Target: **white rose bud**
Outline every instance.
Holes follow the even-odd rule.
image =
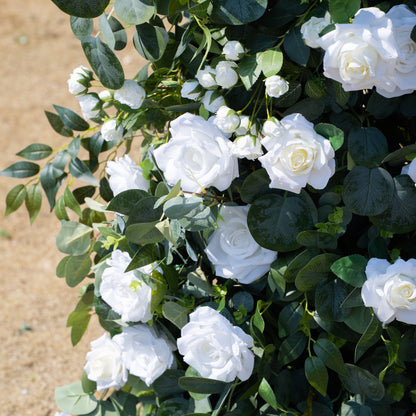
[[[148,191],[150,184],[148,180],[143,177],[143,170],[126,154],[123,158],[118,158],[114,161],[107,161],[106,172],[109,176],[110,174],[109,183],[110,187],[114,195],[115,196],[124,191],[132,189],[138,189]]]
[[[171,122],[170,132],[172,137],[167,143],[155,149],[154,156],[158,167],[163,171],[165,178],[169,185],[174,185],[181,179],[181,189],[192,192],[201,192],[201,188],[214,186],[221,191],[227,189],[238,175],[238,159],[231,152],[232,142],[225,137],[223,132],[211,122],[204,120],[202,117],[186,113]]]
[[[158,337],[153,329],[147,325],[140,324],[129,327],[123,327],[121,334],[117,335],[123,351],[123,356],[126,367],[132,375],[137,376],[149,386],[168,369],[172,367],[174,360],[172,349],[168,343],[164,338]]]
[[[200,84],[195,80],[186,80],[182,86],[181,91],[181,97],[185,98],[196,101],[200,96],[202,91]]]
[[[306,45],[312,48],[317,48],[320,46],[317,42],[320,36],[319,35],[321,31],[330,24],[330,18],[328,14],[324,18],[312,17],[306,22],[302,25],[300,30],[304,41]]]
[[[248,228],[247,221],[247,217],[249,206],[222,206],[220,213],[223,221],[218,220],[218,226],[211,235],[208,240],[208,244],[205,251],[209,259],[215,268],[216,275],[229,279],[234,279],[243,284],[249,284],[257,280],[270,270],[270,265],[277,257],[277,252],[266,249],[260,246],[253,238]]]
[[[238,41],[228,41],[224,46],[222,52],[227,60],[230,60],[235,61],[241,59],[241,57],[245,54],[245,50],[241,43]]]
[[[268,143],[269,148],[267,153],[259,159],[271,179],[270,187],[290,191],[296,193],[300,193],[301,189],[309,184],[316,189],[324,189],[330,178],[335,172],[335,153],[329,141],[316,133],[313,124],[306,120],[301,114],[296,113],[285,117],[280,121],[285,128],[284,133],[279,140],[275,140],[274,144]]]
[[[75,68],[71,74],[69,79],[67,80],[69,92],[74,95],[80,95],[86,93],[90,84],[93,74],[89,69],[84,66],[80,66]]]
[[[119,103],[124,104],[128,106],[132,109],[139,109],[141,106],[146,96],[146,93],[143,87],[139,86],[136,81],[132,80],[125,80],[125,81],[122,87],[114,92],[114,99],[118,101]]]
[[[273,76],[266,78],[265,82],[266,92],[268,96],[272,97],[277,98],[281,96],[286,93],[289,89],[289,83],[283,78],[277,75],[273,75]]]
[[[248,134],[247,135],[239,136],[235,139],[233,143],[232,152],[236,157],[241,158],[246,158],[250,160],[254,160],[258,158],[263,155],[260,139],[254,135]]]
[[[222,131],[229,134],[234,132],[238,127],[240,123],[240,118],[237,113],[233,110],[226,106],[221,106],[218,110],[214,119],[213,123]]]
[[[220,95],[218,95],[218,91],[207,91],[202,99],[202,104],[204,105],[205,109],[212,113],[216,113],[219,109],[221,106],[225,106],[226,104],[225,99]]]
[[[89,94],[79,95],[76,97],[78,98],[82,113],[85,119],[91,119],[95,118],[99,116],[101,107],[101,103],[100,99],[95,96],[97,95]]]
[[[399,321],[414,325],[416,321],[416,259],[410,259],[406,261],[400,259],[396,260],[393,265],[384,259],[373,258],[369,260],[366,269],[366,273],[367,279],[362,288],[361,295],[365,306],[372,307],[374,312],[379,320],[385,325],[391,322],[395,319]]]
[[[262,145],[269,151],[279,139],[280,140],[286,132],[286,129],[281,122],[274,117],[271,117],[265,121],[263,125],[262,131],[263,137],[261,141]]]
[[[126,384],[128,375],[126,367],[124,366],[121,347],[117,341],[118,334],[112,340],[106,333],[96,340],[91,342],[91,350],[87,353],[86,358],[87,362],[84,368],[88,378],[89,379],[97,382],[97,390],[100,391],[113,387],[118,390]]]
[[[235,62],[231,61],[220,61],[215,68],[216,72],[216,81],[218,85],[222,87],[227,89],[233,87],[237,83],[239,78],[236,70],[238,66]]]
[[[101,128],[101,134],[104,140],[107,141],[121,141],[123,138],[124,131],[122,126],[121,125],[117,127],[117,124],[115,119],[111,119],[103,123],[103,124]]]
[[[243,136],[249,133],[254,136],[257,136],[259,131],[259,125],[257,120],[254,121],[251,126],[249,131],[250,119],[250,117],[246,115],[241,115],[240,118],[240,124],[235,133],[238,136]]]
[[[200,85],[205,88],[209,88],[216,87],[217,83],[215,78],[216,74],[216,70],[211,67],[207,65],[202,69],[201,69],[197,72],[196,77]]]
[[[253,347],[253,339],[240,328],[232,325],[225,317],[210,307],[203,306],[198,308],[189,315],[190,321],[181,329],[181,336],[177,341],[179,353],[184,356],[184,361],[197,370],[202,377],[227,382],[233,382],[237,376],[242,381],[248,380],[254,368],[254,355],[249,348]]]

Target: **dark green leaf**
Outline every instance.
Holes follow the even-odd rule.
[[[384,163],[388,162],[393,165],[401,165],[405,162],[407,161],[406,156],[416,152],[416,144],[412,144],[407,146],[406,146],[399,149],[389,154],[383,159],[382,163]]]
[[[292,61],[302,66],[306,66],[310,55],[310,48],[303,42],[302,35],[298,26],[293,26],[286,35],[284,39],[283,46],[286,53]]]
[[[17,162],[11,165],[0,172],[0,176],[4,176],[18,178],[25,178],[30,177],[35,175],[39,172],[40,166],[32,162],[21,161],[23,162]]]
[[[85,202],[85,198],[94,196],[95,191],[95,187],[93,186],[88,185],[86,186],[80,187],[73,190],[73,194],[75,198],[78,202],[79,204],[83,204]]]
[[[400,234],[412,231],[416,229],[416,188],[414,183],[408,175],[401,175],[394,178],[394,187],[393,198],[387,209],[379,215],[371,217],[370,220],[377,226],[387,231]]]
[[[312,228],[312,221],[308,206],[302,199],[295,197],[285,197],[275,194],[269,194],[261,197],[254,201],[251,206],[248,215],[247,221],[250,232],[254,238],[261,246],[272,250],[284,252],[294,250],[300,246],[295,239],[300,232]]]
[[[27,210],[29,214],[30,222],[32,224],[38,215],[40,211],[42,202],[42,195],[40,186],[37,184],[32,184],[28,190],[26,196],[25,203]]]
[[[353,17],[360,8],[361,0],[351,0],[347,1],[339,0],[329,0],[329,9],[332,19],[334,23],[349,23],[349,18]]]
[[[97,180],[93,175],[86,165],[79,159],[77,158],[72,158],[69,164],[69,171],[72,175],[80,180],[90,184],[94,186],[99,186],[99,184]]]
[[[55,176],[55,170],[52,164],[48,163],[48,164],[44,166],[41,172],[40,177],[40,181],[43,188],[47,197],[51,211],[55,204],[55,197],[59,187],[59,183]]]
[[[120,89],[124,83],[124,72],[121,63],[110,48],[98,38],[88,36],[82,39],[82,46],[85,54],[93,70],[104,87],[112,89]]]
[[[152,386],[156,393],[160,397],[164,397],[171,396],[174,394],[179,394],[183,393],[183,389],[178,385],[178,380],[185,375],[185,371],[178,369],[168,369],[159,377],[155,380]]]
[[[310,121],[313,121],[320,117],[323,112],[325,108],[325,103],[323,99],[319,99],[305,98],[292,106],[285,111],[281,116],[286,116],[295,113],[301,113],[304,117]]]
[[[280,28],[304,13],[308,7],[308,3],[290,0],[279,0],[264,16],[261,21],[267,27]]]
[[[92,33],[93,27],[93,20],[89,18],[85,18],[72,16],[70,18],[70,24],[72,31],[77,38],[77,39],[81,40],[86,36],[90,35]]]
[[[162,207],[154,208],[158,198],[154,196],[147,196],[138,200],[135,204],[132,210],[129,215],[127,225],[138,223],[148,223],[159,222],[163,214]]]
[[[269,383],[265,378],[263,378],[259,386],[258,390],[259,394],[273,409],[277,410],[278,406],[277,400],[272,388]]]
[[[65,270],[65,274],[66,282],[69,287],[75,287],[89,274],[92,264],[89,253],[85,253],[85,254],[77,256],[71,256],[66,263]]]
[[[321,319],[328,321],[342,322],[344,317],[344,313],[341,307],[342,304],[349,292],[345,283],[340,280],[337,279],[333,280],[323,280],[318,285],[315,292],[315,307],[317,312]]]
[[[344,375],[345,371],[344,361],[341,353],[337,346],[332,342],[326,339],[322,338],[316,341],[313,345],[313,349],[315,353],[322,361],[327,367],[335,371],[339,374]]]
[[[45,114],[51,126],[56,132],[65,137],[70,137],[74,136],[72,130],[65,126],[62,121],[60,117],[56,114],[45,110]]]
[[[364,306],[356,307],[351,309],[349,315],[344,319],[344,323],[349,327],[358,333],[363,334],[368,326],[372,318],[372,313],[370,309]]]
[[[98,404],[98,402],[92,394],[88,394],[83,391],[81,380],[72,384],[56,388],[55,391],[55,400],[57,405],[62,411],[67,412],[73,414],[78,414],[80,415],[89,413],[95,410]]]
[[[283,274],[284,278],[287,282],[294,282],[297,275],[300,270],[313,258],[320,252],[318,251],[309,249],[303,251],[291,260]]]
[[[307,342],[307,338],[303,332],[299,331],[292,334],[287,338],[283,341],[279,349],[278,358],[278,363],[283,366],[293,361],[299,357],[305,349]]]
[[[345,204],[355,214],[366,216],[374,216],[382,213],[390,206],[394,197],[394,183],[392,178],[388,172],[381,168],[369,168],[362,166],[356,166],[352,171],[348,173],[345,179],[342,194]]]
[[[84,370],[81,377],[82,388],[84,392],[88,394],[92,394],[95,393],[97,386],[95,381],[92,381],[88,379],[86,371]]]
[[[167,44],[169,40],[169,37],[165,29],[157,26],[154,26],[148,23],[144,23],[136,26],[136,31],[133,38],[134,45],[139,54],[151,62],[159,60],[163,55],[166,49]]]
[[[171,322],[180,329],[187,324],[188,320],[188,309],[174,302],[170,301],[164,303],[162,309],[163,316]]]
[[[371,409],[370,407],[363,405],[354,401],[348,401],[344,403],[342,403],[341,408],[339,414],[339,416],[374,416],[374,414]]]
[[[411,39],[414,41],[412,42],[416,42],[416,25],[415,25],[412,30],[411,33]]]
[[[156,10],[155,6],[152,1],[140,0],[115,0],[114,6],[116,13],[123,23],[127,25],[138,25],[147,22],[155,14]]]
[[[310,385],[315,388],[318,392],[324,396],[326,396],[327,389],[328,385],[328,373],[326,368],[324,364],[321,359],[317,357],[312,356],[306,358],[305,363],[305,375]]]
[[[27,195],[27,191],[25,186],[21,184],[19,184],[12,188],[8,193],[6,197],[6,207],[5,216],[6,216],[17,210],[23,203]]]
[[[157,243],[162,242],[164,238],[163,234],[155,227],[160,221],[155,221],[153,222],[135,223],[127,227],[126,232],[126,237],[129,242],[142,245]]]
[[[309,230],[307,231],[303,231],[298,234],[296,241],[301,245],[308,247],[314,247],[322,249],[337,249],[337,239],[335,235],[327,233],[314,230]]]
[[[88,129],[90,125],[86,121],[73,111],[67,108],[57,105],[53,105],[58,114],[62,122],[67,128],[78,131],[84,131]]]
[[[344,257],[334,262],[331,267],[331,271],[338,277],[344,281],[355,287],[361,287],[367,279],[366,277],[365,270],[368,262],[366,258],[357,254]]]
[[[239,76],[245,87],[248,91],[252,87],[259,77],[261,72],[261,66],[259,65],[255,55],[251,55],[246,57],[242,59],[238,66],[237,73],[238,71]]]
[[[185,390],[196,393],[207,394],[213,394],[220,393],[225,389],[226,383],[216,380],[208,379],[200,377],[181,377],[178,382],[180,387]]]
[[[278,321],[278,325],[279,337],[282,338],[291,334],[299,330],[299,325],[303,317],[304,309],[302,305],[297,302],[292,302],[286,306],[282,309],[279,315]]]
[[[73,211],[80,217],[82,217],[81,207],[80,206],[78,202],[75,198],[68,185],[65,189],[64,194],[64,200],[66,207],[67,207]]]
[[[122,25],[115,17],[111,16],[108,20],[108,22],[113,33],[115,41],[114,49],[116,50],[120,50],[124,49],[127,44],[127,36],[126,31]]]
[[[213,0],[213,8],[212,17],[216,20],[232,25],[239,25],[252,22],[260,18],[265,13],[267,5],[267,0]]]
[[[92,230],[93,229],[81,223],[70,221],[62,221],[61,225],[61,229],[56,239],[56,244],[58,249],[63,253],[71,255],[76,256],[84,254],[88,251],[90,244],[90,239]]]
[[[207,17],[209,9],[210,9],[211,1],[209,0],[205,0],[198,4],[190,8],[189,8],[187,12],[192,15],[199,17],[201,19],[203,19]]]
[[[354,361],[357,362],[368,349],[377,342],[378,342],[382,333],[382,327],[379,320],[374,316],[373,316],[365,331],[362,335],[356,346],[355,351]]]
[[[64,0],[52,0],[61,10],[70,15],[73,16],[85,18],[93,18],[101,15],[109,3],[109,0],[70,0],[72,1]]]
[[[320,123],[316,125],[315,124],[314,128],[317,133],[329,140],[335,151],[341,148],[344,142],[344,132],[340,129],[332,124],[326,123]]]
[[[37,143],[33,143],[21,151],[17,153],[17,155],[30,160],[39,160],[43,159],[47,157],[52,153],[52,149],[50,146],[43,144]]]
[[[380,119],[387,118],[395,112],[399,105],[401,101],[401,97],[387,98],[379,94],[374,90],[367,103],[367,109],[369,113],[373,115],[376,119]]]
[[[263,167],[249,174],[242,184],[240,192],[241,199],[246,203],[249,204],[253,202],[255,198],[270,190],[269,186],[270,182],[271,182],[266,170]]]

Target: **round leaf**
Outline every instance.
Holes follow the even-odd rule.
[[[64,0],[52,0],[61,10],[70,15],[73,16],[85,18],[93,18],[98,16],[102,14],[109,3],[109,0],[70,0],[72,1]]]
[[[273,250],[285,252],[294,250],[300,246],[296,240],[297,235],[302,231],[312,228],[313,224],[310,212],[307,204],[302,199],[295,197],[285,197],[275,194],[265,195],[254,201],[250,208],[247,220],[250,231],[254,239],[263,247]]]
[[[116,13],[123,23],[127,25],[139,25],[148,21],[156,13],[155,5],[151,2],[144,0],[115,0],[114,6]]]
[[[134,45],[139,54],[149,61],[156,61],[161,58],[164,53],[166,49],[167,44],[169,40],[169,37],[165,29],[160,27],[154,26],[148,23],[144,23],[136,26],[136,32],[133,37]]]
[[[70,21],[70,25],[73,32],[77,39],[81,40],[86,36],[90,35],[92,33],[93,27],[93,20],[89,18],[86,18],[71,16]]]
[[[255,21],[261,17],[265,12],[268,4],[267,0],[213,0],[213,10],[212,15],[215,19],[231,25],[240,25]]]
[[[344,281],[355,287],[361,287],[367,279],[366,276],[365,271],[367,264],[367,259],[361,255],[355,254],[353,255],[344,257],[334,262],[331,267],[331,271],[337,276]]]
[[[67,412],[72,414],[76,414],[80,415],[89,413],[95,410],[98,404],[97,400],[95,398],[92,394],[85,393],[82,387],[81,381],[68,385],[56,388],[55,391],[55,400],[57,405],[62,411]]]
[[[87,252],[89,248],[90,244],[90,236],[93,229],[81,223],[70,221],[62,221],[61,231],[58,234],[56,241],[57,248],[63,253],[68,254],[75,256],[81,255]]]

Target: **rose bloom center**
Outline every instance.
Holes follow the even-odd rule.
[[[378,53],[371,47],[362,47],[357,50],[350,50],[343,53],[341,55],[340,75],[345,81],[360,80],[375,76],[375,72],[374,68],[378,61]],[[358,48],[358,45],[354,46]]]
[[[310,170],[315,159],[315,151],[311,148],[306,146],[301,148],[299,145],[292,145],[285,148],[282,152],[281,162],[285,165],[288,170],[297,173],[301,173]]]
[[[390,303],[396,308],[409,309],[416,309],[416,285],[410,277],[401,275],[397,275],[390,279],[387,283],[385,288],[387,292],[387,299],[390,299]]]

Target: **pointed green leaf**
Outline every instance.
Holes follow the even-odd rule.
[[[212,0],[213,8],[212,16],[216,21],[231,25],[240,25],[252,22],[260,18],[265,12],[268,4],[267,0]]]
[[[51,212],[55,205],[55,198],[59,187],[59,183],[56,178],[55,174],[55,170],[52,164],[48,162],[48,164],[44,166],[42,170],[40,175],[40,179],[41,185],[47,197],[50,206]]]
[[[188,377],[184,376],[179,378],[178,383],[181,388],[187,391],[203,394],[212,394],[221,393],[228,384],[221,381],[215,380],[199,377]]]
[[[56,243],[57,247],[62,253],[69,254],[75,256],[84,254],[88,251],[90,244],[91,233],[93,229],[81,223],[70,221],[61,221],[61,229],[57,236]]]
[[[382,327],[379,320],[374,316],[373,316],[365,331],[362,335],[357,344],[355,350],[354,361],[357,362],[366,351],[379,340],[382,333]]]
[[[136,31],[133,38],[134,45],[139,54],[151,62],[159,60],[163,55],[166,49],[169,39],[169,37],[165,29],[157,26],[154,26],[148,23],[144,23],[136,26]]]
[[[334,23],[349,23],[349,19],[353,17],[360,7],[361,1],[359,0],[350,0],[346,1],[340,0],[329,0],[329,9],[332,19]]]
[[[40,160],[45,158],[49,156],[52,152],[52,148],[46,144],[34,143],[28,146],[21,151],[17,153],[17,155],[30,160]]]
[[[307,342],[307,338],[303,332],[299,331],[292,334],[287,338],[283,341],[279,349],[278,358],[278,363],[283,366],[293,361],[299,357],[303,352],[306,346]]]
[[[23,203],[27,195],[27,191],[25,186],[21,184],[20,184],[18,185],[17,185],[9,191],[6,197],[6,207],[5,216],[6,216],[17,210]]]
[[[37,184],[32,184],[28,190],[26,195],[25,204],[29,214],[30,222],[32,225],[40,211],[42,202],[42,195],[40,186]]]
[[[84,280],[85,277],[89,274],[92,264],[89,253],[85,253],[85,254],[77,256],[71,256],[66,263],[65,270],[65,274],[66,282],[69,287],[74,287]]]
[[[72,158],[69,164],[69,172],[75,177],[81,180],[94,186],[99,186],[99,182],[97,180],[86,165],[79,159],[77,158]]]
[[[318,392],[324,396],[326,396],[327,389],[328,385],[328,379],[329,379],[327,370],[324,364],[320,358],[313,356],[306,358],[305,363],[305,375],[310,385],[315,388]]]
[[[40,166],[32,162],[23,161],[21,162],[17,162],[11,165],[0,172],[0,176],[4,176],[18,178],[25,178],[30,177],[35,175],[39,172]]]
[[[188,320],[188,309],[174,302],[170,301],[164,303],[162,309],[163,316],[171,322],[180,329],[187,324]]]
[[[99,24],[102,36],[103,36],[104,42],[108,45],[110,49],[114,50],[115,44],[115,37],[108,21],[107,15],[104,12],[99,18]]]
[[[313,345],[313,349],[315,353],[322,361],[327,367],[335,371],[339,374],[344,375],[345,373],[345,367],[343,358],[341,353],[337,346],[333,343],[325,338],[321,338],[316,341]]]
[[[65,137],[70,137],[74,136],[72,130],[65,126],[62,121],[60,117],[56,114],[45,110],[45,114],[51,126],[56,132]]]
[[[306,66],[309,59],[310,53],[310,47],[306,46],[304,42],[298,26],[293,26],[286,35],[284,39],[283,46],[286,53],[292,61],[296,63],[301,66]]]
[[[78,131],[84,131],[89,128],[89,124],[82,118],[78,114],[71,110],[62,106],[54,105],[54,107],[58,114],[63,124],[70,129]]]
[[[63,196],[60,196],[56,201],[54,210],[56,217],[60,220],[70,221],[66,211],[65,206],[64,200]]]
[[[315,131],[322,136],[329,140],[330,140],[332,146],[334,150],[338,150],[343,145],[344,141],[344,132],[340,129],[332,124],[326,123],[319,123],[314,126]]]
[[[64,194],[64,200],[66,207],[67,207],[73,211],[80,217],[82,217],[81,207],[80,206],[78,202],[75,198],[68,185],[65,189]]]
[[[352,254],[354,255],[347,256],[337,260],[331,266],[331,271],[338,277],[344,281],[355,287],[361,287],[367,279],[365,272],[366,267],[368,262],[366,258],[362,256],[357,254]]]
[[[265,378],[263,378],[259,386],[258,390],[259,394],[272,408],[276,410],[278,409],[278,405],[277,400],[272,388],[269,383]]]

